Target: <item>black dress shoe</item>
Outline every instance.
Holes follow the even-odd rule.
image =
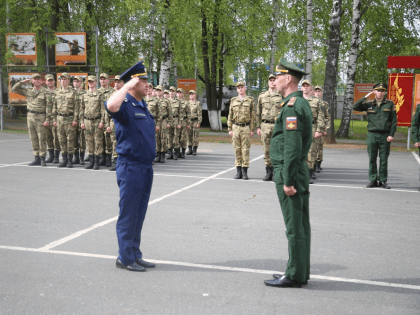
[[[267,286],[280,287],[284,288],[289,287],[301,288],[302,287],[302,283],[292,280],[284,276],[281,276],[283,277],[277,279],[271,280],[265,280],[264,282]]]
[[[156,265],[152,263],[142,260],[144,259],[138,258],[137,257],[136,262],[137,264],[145,268],[154,268]]]
[[[279,279],[280,278],[284,276],[280,274],[273,274],[273,276],[275,279]],[[302,282],[302,285],[307,285],[308,281],[307,280],[304,282]]]
[[[367,188],[371,188],[378,187],[377,182],[376,181],[372,181],[365,187]]]
[[[386,182],[379,182],[379,187],[386,189],[390,189],[390,188],[387,184]]]
[[[116,267],[120,269],[125,269],[130,271],[143,272],[147,269],[141,266],[136,262],[134,262],[130,265],[124,265],[120,259],[118,258],[117,257],[116,263]]]

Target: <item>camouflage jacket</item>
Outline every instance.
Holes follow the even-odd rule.
[[[158,108],[158,100],[160,100],[156,97],[146,97],[145,99],[149,112],[154,116],[155,124],[156,125],[159,123],[161,122],[157,120],[159,111]]]
[[[174,99],[170,99],[171,108],[172,112],[172,122],[168,123],[170,124],[175,128],[179,125],[181,124],[181,120],[185,115],[185,107],[184,109],[181,105],[181,100],[180,100],[176,98]]]
[[[170,121],[172,121],[172,111],[169,100],[166,98],[163,97],[159,99],[158,100],[157,104],[158,108],[158,121],[161,122],[167,119],[168,123]]]
[[[325,127],[324,132],[326,132],[330,129],[331,125],[331,114],[329,112],[329,104],[327,102],[323,101],[322,101],[324,109],[324,117]]]
[[[311,108],[312,113],[313,125],[314,132],[319,132],[321,133],[325,131],[325,121],[324,108],[322,102],[319,98],[316,97],[311,95],[306,99],[308,102]]]
[[[258,99],[256,111],[256,127],[259,128],[261,127],[262,120],[271,121],[269,122],[274,123],[274,119],[280,112],[282,105],[282,96],[278,92],[271,94],[269,90],[260,94]]]
[[[72,88],[68,86],[65,90],[61,87],[55,91],[55,98],[53,98],[53,112],[52,110],[53,121],[56,122],[58,117],[63,123],[71,123],[74,121],[78,122],[79,118],[79,96],[76,91]]]
[[[182,111],[183,117],[181,114],[180,119],[180,125],[183,127],[190,126],[191,118],[191,113],[188,100],[180,99],[180,103],[181,103],[180,107],[182,108],[181,113]]]
[[[89,91],[82,95],[81,102],[81,107],[80,120],[81,124],[84,124],[86,119],[92,120],[93,119],[100,119],[100,123],[105,124],[104,117],[105,108],[104,105],[104,95],[97,90],[93,92]]]
[[[194,101],[194,102],[190,100],[188,103],[189,110],[190,114],[190,119],[188,125],[191,125],[189,126],[200,124],[201,126],[202,118],[202,107],[200,102],[198,101]]]
[[[244,124],[250,124],[250,131],[253,131],[255,128],[255,109],[254,98],[249,96],[245,96],[242,100],[238,97],[232,97],[230,105],[228,119],[228,130],[231,131],[233,123]]]

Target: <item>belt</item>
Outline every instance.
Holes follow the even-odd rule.
[[[242,124],[238,123],[235,122],[234,124],[238,126],[244,127],[250,125],[250,123],[246,123]]]
[[[59,116],[66,117],[73,116],[74,114],[75,113],[66,114],[62,114],[58,113],[57,115]]]
[[[168,116],[169,115],[166,115],[162,117],[162,120],[166,119]]]
[[[28,110],[29,113],[36,114],[41,114],[39,115],[43,114],[46,114],[46,112],[40,112],[32,111]]]
[[[273,120],[269,120],[263,119],[262,122],[267,123],[273,124],[276,122]]]
[[[100,115],[94,118],[86,118],[88,117],[84,116],[84,119],[91,121],[98,119],[102,118],[101,117]]]
[[[180,116],[178,115],[174,116],[172,117],[174,118],[178,118]]]
[[[192,118],[191,121],[197,121],[199,119],[197,118]]]

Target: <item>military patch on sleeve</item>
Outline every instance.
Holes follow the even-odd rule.
[[[286,130],[296,130],[297,128],[297,117],[293,116],[295,117],[286,117]]]
[[[296,97],[292,97],[287,104],[289,106],[293,106],[296,99]]]

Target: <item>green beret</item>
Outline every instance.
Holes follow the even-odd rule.
[[[299,79],[300,80],[306,73],[296,65],[287,61],[283,58],[280,58],[279,63],[276,67],[274,75],[278,75],[289,74]]]
[[[373,89],[376,90],[387,90],[388,88],[387,84],[385,83],[376,83],[378,84],[374,85]]]

